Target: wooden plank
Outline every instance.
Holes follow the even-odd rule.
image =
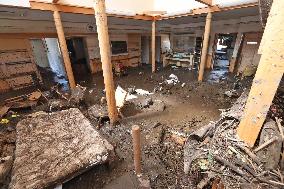
[[[40,10],[52,11],[56,11],[68,13],[84,14],[89,15],[94,15],[95,13],[94,9],[89,7],[82,7],[70,5],[56,4],[49,3],[45,2],[40,2],[31,0],[29,1],[30,3],[31,9]],[[125,15],[109,14],[107,14],[107,16],[114,17],[130,19],[145,20],[152,20],[152,16],[142,15],[129,16]]]
[[[66,41],[62,24],[60,14],[58,11],[54,11],[54,13],[53,15],[57,33],[61,51],[64,63],[65,68],[67,75],[69,83],[71,89],[74,89],[76,86],[70,59],[67,47]]]
[[[202,81],[203,79],[204,70],[206,62],[206,60],[208,49],[210,33],[211,28],[212,14],[210,11],[207,15],[206,20],[204,35],[203,42],[201,58],[199,70],[198,81]]]
[[[252,147],[258,137],[259,133],[266,118],[267,113],[269,109],[276,92],[284,71],[284,26],[278,23],[284,23],[284,1],[280,0],[274,0],[269,16],[262,41],[262,54],[248,99],[246,105],[245,114],[238,127],[237,132],[238,136],[250,146]]]
[[[103,74],[106,93],[106,96],[110,121],[113,124],[118,121],[118,113],[116,105],[114,86],[112,67],[111,58],[111,52],[108,27],[106,11],[105,0],[95,0],[94,9],[96,10],[95,14],[97,29],[99,43],[101,59],[102,63]]]
[[[176,18],[181,17],[192,16],[196,15],[203,14],[210,12],[212,13],[217,12],[232,10],[238,9],[251,7],[258,6],[258,3],[248,3],[250,4],[245,4],[234,6],[227,7],[221,8],[220,9],[217,5],[209,6],[211,7],[206,7],[195,9],[194,9],[188,13],[182,14],[171,16],[167,16],[160,18],[163,20]]]
[[[204,4],[210,6],[212,6],[212,0],[194,0],[196,1]]]

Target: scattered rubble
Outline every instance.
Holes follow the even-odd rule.
[[[184,170],[186,174],[193,175],[200,175],[196,177],[191,177],[190,181],[192,188],[199,186],[199,188],[205,188],[214,185],[214,181],[218,178],[225,188],[245,188],[251,184],[258,188],[279,188],[283,187],[282,176],[280,172],[280,163],[283,141],[275,121],[268,121],[263,128],[258,144],[254,149],[250,149],[242,142],[238,138],[236,134],[236,129],[241,118],[244,112],[244,106],[249,92],[244,92],[230,109],[222,112],[221,117],[217,122],[208,124],[190,135],[185,145],[184,152]]]
[[[168,81],[167,79],[166,82],[167,84],[171,84],[175,85],[180,82],[177,76],[173,74],[172,73],[169,77]]]

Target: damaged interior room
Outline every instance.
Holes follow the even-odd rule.
[[[0,0],[0,189],[184,189],[275,189],[284,188],[284,83],[284,0],[82,0]]]

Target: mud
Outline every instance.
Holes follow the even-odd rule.
[[[84,97],[84,104],[81,104],[79,108],[90,121],[94,127],[100,128],[99,132],[114,146],[117,155],[117,159],[108,165],[98,166],[75,178],[64,184],[62,188],[71,189],[82,188],[86,189],[97,188],[132,188],[124,186],[125,178],[129,179],[133,182],[131,186],[137,186],[137,181],[131,176],[126,176],[133,173],[131,130],[132,125],[140,125],[142,132],[142,161],[143,173],[150,181],[152,188],[184,188],[188,187],[188,182],[183,173],[183,141],[188,135],[198,128],[209,123],[219,119],[220,109],[224,109],[230,107],[235,98],[231,98],[224,95],[226,91],[234,89],[240,94],[244,88],[249,87],[251,83],[251,78],[245,79],[240,82],[224,69],[215,70],[212,72],[206,72],[204,82],[196,82],[197,74],[196,70],[189,70],[185,68],[172,69],[169,67],[152,74],[150,65],[137,68],[131,68],[127,70],[127,75],[120,77],[114,77],[116,86],[120,86],[127,91],[130,88],[143,89],[155,93],[148,96],[137,95],[139,98],[127,102],[122,113],[125,117],[120,120],[120,124],[114,127],[110,126],[107,119],[101,124],[98,119],[93,119],[89,114],[88,109],[95,104],[101,104],[101,100],[105,95],[102,73],[82,76],[77,82],[80,86],[87,87]],[[179,82],[175,85],[163,83],[172,74],[177,75]],[[36,111],[37,109],[19,112],[22,119],[27,114]],[[145,107],[143,103],[151,97],[152,103]],[[6,98],[11,95],[3,95],[0,98]],[[1,128],[7,128],[8,125],[1,125]],[[15,125],[17,120],[10,125]],[[12,95],[18,95],[15,91]]]
[[[154,74],[150,73],[150,67],[143,67],[138,69],[132,69],[127,76],[115,78],[115,83],[126,90],[135,87],[154,92],[154,94],[147,97],[140,97],[132,101],[130,105],[126,105],[125,118],[121,119],[120,125],[113,127],[109,125],[105,125],[100,129],[100,133],[106,137],[114,146],[118,159],[109,166],[98,167],[74,179],[63,185],[63,188],[71,189],[78,188],[111,188],[128,188],[122,184],[128,181],[123,179],[126,173],[133,172],[131,129],[132,125],[140,125],[142,132],[142,161],[143,173],[150,181],[152,188],[189,188],[188,178],[183,174],[183,141],[188,135],[198,128],[209,123],[219,119],[220,109],[224,109],[230,107],[235,98],[226,97],[224,93],[235,88],[240,92],[245,88],[250,86],[250,79],[244,80],[236,85],[236,79],[223,70],[206,73],[205,82],[202,83],[196,82],[197,73],[183,68],[175,70],[168,68]],[[79,83],[82,85],[95,86],[91,93],[87,93],[86,98],[89,103],[99,103],[99,99],[103,96],[103,82],[100,75],[92,77],[88,82]],[[175,74],[178,78],[180,82],[175,85],[168,85],[160,84],[168,78],[170,74]],[[139,103],[149,97],[153,100],[153,104],[147,108],[140,108]],[[114,181],[119,184],[113,185]]]

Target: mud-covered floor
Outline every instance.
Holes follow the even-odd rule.
[[[142,133],[142,155],[143,173],[150,181],[152,188],[187,188],[188,177],[184,176],[183,171],[183,142],[187,135],[197,128],[206,124],[219,118],[220,109],[228,108],[236,98],[224,94],[235,88],[237,93],[241,93],[244,88],[250,86],[251,78],[246,79],[239,81],[233,75],[229,75],[226,68],[216,68],[210,72],[206,72],[204,82],[196,82],[197,74],[196,70],[189,70],[185,68],[181,68],[173,69],[169,67],[152,74],[150,65],[137,68],[131,68],[127,70],[127,75],[119,77],[115,76],[115,84],[120,86],[127,91],[130,88],[143,89],[154,93],[147,96],[142,96],[128,103],[123,111],[125,117],[120,120],[120,124],[115,127],[111,127],[107,123],[100,127],[99,132],[103,135],[115,146],[115,150],[117,154],[117,159],[108,165],[97,166],[65,183],[62,188],[70,189],[85,188],[83,189],[102,188],[137,188],[139,184],[133,174],[133,168],[131,134],[131,127],[134,125],[140,125]],[[87,109],[95,104],[99,104],[104,94],[104,89],[102,73],[99,73],[92,76],[82,75],[76,77],[79,84],[87,88],[84,100],[85,105],[79,108],[85,115],[93,123],[94,127],[98,126],[97,121],[92,119],[88,113]],[[23,113],[13,121],[7,126],[1,125],[4,136],[6,132],[10,133],[9,136],[15,136],[15,125],[18,120],[30,111]],[[179,81],[176,85],[162,83],[172,74],[176,75]],[[149,100],[153,102],[146,106],[142,104]],[[13,147],[9,147],[10,152],[11,156],[13,152]],[[11,145],[15,139],[11,137]],[[2,158],[4,152],[0,152]]]
[[[184,68],[173,69],[167,68],[154,74],[151,73],[150,67],[132,68],[127,76],[119,77],[115,77],[115,83],[126,90],[133,87],[144,89],[155,93],[147,97],[153,100],[154,104],[148,108],[143,109],[143,112],[139,113],[133,110],[129,112],[131,116],[121,120],[121,124],[114,128],[107,126],[103,126],[100,131],[116,148],[118,159],[109,166],[103,166],[97,167],[74,179],[63,185],[63,188],[73,189],[78,188],[133,188],[137,187],[137,182],[135,177],[133,177],[133,168],[131,134],[131,127],[134,125],[140,125],[142,132],[142,144],[143,148],[142,153],[143,174],[150,180],[152,188],[186,188],[189,178],[183,175],[183,139],[190,133],[197,128],[219,118],[220,110],[227,108],[236,100],[223,94],[227,91],[231,90],[235,87],[240,92],[246,87],[250,85],[250,79],[237,82],[233,75],[228,75],[226,69],[216,69],[205,74],[205,82],[201,83],[196,81],[197,75],[196,70],[190,71]],[[97,75],[91,78],[91,82],[81,82],[82,85],[94,86],[94,89],[87,99],[91,101],[95,98],[97,104],[103,93],[103,86],[102,75]],[[178,78],[180,82],[174,86],[162,85],[162,90],[159,84],[165,81],[171,74],[175,74]],[[166,108],[160,108],[162,102]],[[88,102],[91,104],[95,102]]]

